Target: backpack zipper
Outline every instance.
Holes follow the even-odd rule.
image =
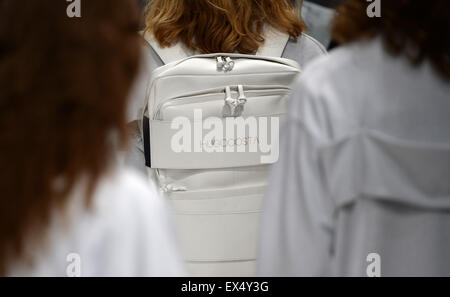
[[[223,117],[237,117],[241,116],[244,110],[244,105],[246,104],[247,100],[244,90],[243,85],[238,85],[237,88],[239,97],[235,99],[233,97],[232,99],[231,91],[231,87],[227,86],[225,92],[226,92],[225,105],[223,109]]]
[[[218,56],[216,59],[217,61],[217,69],[220,71],[228,72],[232,71],[235,65],[235,62],[229,57]]]
[[[244,92],[244,86],[240,85],[241,87],[237,86],[225,87],[208,90],[205,92],[196,92],[180,96],[170,99],[165,100],[161,102],[157,105],[156,111],[152,118],[155,120],[163,120],[160,118],[161,114],[161,110],[165,107],[175,105],[180,102],[187,100],[191,103],[200,102],[211,101],[211,98],[206,98],[203,96],[214,96],[222,94],[225,95],[225,101],[229,96],[231,99],[231,90],[237,88],[238,94],[238,100],[245,104],[249,100],[254,96],[268,96],[278,94],[281,92],[288,92],[290,88],[278,86],[272,86],[268,88],[263,86],[258,86],[246,87],[248,95],[251,94],[250,98],[247,98]],[[230,97],[227,93],[228,89],[230,90]],[[235,98],[230,100],[235,101]]]

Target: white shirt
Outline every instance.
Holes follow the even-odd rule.
[[[27,248],[34,265],[27,265],[27,260],[18,261],[9,269],[9,276],[72,276],[80,273],[82,277],[99,276],[182,276],[183,266],[176,243],[166,205],[153,186],[136,173],[119,167],[103,177],[98,184],[92,198],[92,205],[87,207],[84,203],[85,199],[85,190],[81,183],[75,188],[64,211],[54,211],[48,228],[39,238],[39,243],[28,242]]]
[[[380,39],[342,47],[310,64],[302,75],[293,94],[288,123],[283,137],[279,163],[275,166],[266,199],[261,232],[260,275],[304,276],[319,275],[366,276],[378,271],[383,276],[417,276],[450,275],[450,165],[450,84],[439,77],[428,62],[416,68],[405,57],[393,57],[386,52]]]

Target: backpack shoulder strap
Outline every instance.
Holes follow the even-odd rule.
[[[143,34],[144,39],[148,42],[153,49],[158,55],[160,57],[164,64],[168,64],[172,62],[180,60],[186,58],[190,56],[187,52],[183,47],[183,46],[177,43],[177,44],[171,47],[164,47],[166,48],[161,47],[159,43],[158,43],[150,32],[145,32],[145,34]]]
[[[278,57],[276,58],[282,57],[285,49],[290,38],[288,34],[281,32],[270,26],[266,26],[264,35],[265,41],[264,45],[257,51],[256,55],[262,56],[273,57]]]

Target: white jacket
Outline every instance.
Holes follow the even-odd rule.
[[[374,275],[389,276],[450,276],[450,84],[439,77],[428,63],[416,68],[403,57],[394,58],[385,51],[380,40],[368,41],[345,46],[314,62],[305,70],[294,92],[287,129],[284,133],[279,162],[274,171],[266,198],[260,246],[260,275],[304,276],[319,275],[360,276]]]

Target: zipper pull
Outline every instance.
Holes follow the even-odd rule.
[[[246,104],[247,100],[244,90],[243,85],[238,85],[238,90],[239,96],[237,100],[236,105],[234,112],[234,117],[241,117],[244,110],[244,105]]]
[[[226,96],[225,99],[225,104],[223,108],[223,117],[232,117],[234,113],[235,105],[236,107],[236,102],[237,100],[232,98],[231,89],[228,85],[225,89]]]
[[[184,186],[179,186],[171,184],[169,184],[162,187],[162,191],[165,193],[179,192],[183,192],[187,191],[187,188]]]
[[[235,65],[235,63],[230,57],[226,57],[225,60],[224,70],[225,72],[232,71]]]
[[[243,85],[238,85],[239,99],[238,97],[239,104],[243,105],[247,102],[247,98],[246,98],[244,90]]]
[[[223,58],[220,56],[216,58],[217,64],[217,69],[219,70],[223,70],[224,66],[225,66],[225,62]]]

